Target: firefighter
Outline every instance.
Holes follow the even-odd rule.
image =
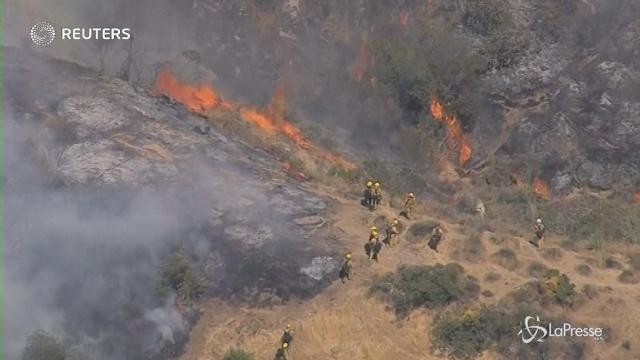
[[[436,224],[433,229],[431,237],[428,243],[428,246],[433,250],[437,252],[438,252],[437,248],[443,236],[443,232],[441,227],[440,224]]]
[[[373,197],[374,209],[378,207],[380,205],[382,197],[381,186],[380,182],[376,181],[373,186]]]
[[[280,348],[276,352],[274,360],[287,360],[287,354],[289,346],[289,344],[287,343],[283,343]]]
[[[368,207],[372,210],[374,202],[374,197],[373,182],[369,180],[366,184],[366,187],[364,191],[364,205]]]
[[[345,279],[350,280],[351,280],[351,272],[352,266],[351,259],[352,261],[352,256],[351,252],[348,252],[345,256],[344,261],[340,270],[340,278],[343,284],[345,283]]]
[[[403,209],[400,214],[405,216],[407,219],[411,219],[411,214],[416,203],[415,195],[413,192],[409,192],[406,197],[404,202]]]
[[[379,242],[378,232],[376,226],[372,226],[370,230],[369,238],[366,244],[365,245],[365,251],[367,255],[367,256],[370,260],[373,259],[374,253],[374,247],[377,242]]]
[[[399,220],[397,219],[393,219],[391,223],[389,225],[386,230],[386,235],[384,241],[383,241],[387,246],[392,247],[398,242],[399,231],[398,230]]]
[[[371,254],[370,259],[375,261],[378,262],[378,256],[382,248],[382,242],[377,237],[371,246]]]
[[[546,230],[542,220],[541,218],[537,218],[535,223],[534,230],[534,238],[531,242],[532,244],[538,248],[542,248],[543,247],[544,239],[544,235]]]
[[[290,324],[287,324],[287,325],[284,330],[281,339],[281,345],[287,344],[287,346],[291,343],[293,339],[292,332],[292,328]]]

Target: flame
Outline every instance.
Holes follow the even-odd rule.
[[[551,197],[551,190],[549,186],[544,180],[537,178],[533,181],[532,187],[533,193],[540,198],[545,200],[549,200]]]
[[[442,104],[438,99],[434,98],[431,102],[430,109],[432,115],[436,121],[444,123],[448,130],[450,137],[455,141],[459,148],[459,162],[460,166],[466,165],[470,160],[473,153],[472,148],[462,129],[460,122],[455,114],[451,114],[447,113]]]
[[[270,135],[274,135],[277,131],[272,119],[268,117],[264,114],[254,109],[248,108],[241,108],[240,111],[241,117],[246,121],[255,125],[261,129],[265,132]]]
[[[155,88],[157,92],[168,97],[174,101],[181,103],[191,111],[199,114],[203,114],[215,108],[230,109],[230,105],[222,100],[213,87],[204,84],[195,86],[184,83],[167,67],[161,70],[156,79]]]
[[[301,148],[313,154],[317,159],[337,165],[349,170],[358,168],[354,163],[338,155],[317,147],[305,136],[303,132],[285,118],[286,102],[286,92],[285,87],[281,85],[277,87],[272,101],[265,111],[225,101],[212,86],[204,84],[198,85],[191,85],[182,81],[168,68],[164,68],[158,75],[155,84],[155,91],[170,98],[174,101],[181,103],[192,112],[204,115],[213,109],[227,112],[238,111],[243,120],[259,129],[263,133],[269,136],[281,135],[289,139]],[[299,173],[298,178],[305,178],[305,174]]]

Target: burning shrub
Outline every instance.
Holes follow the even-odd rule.
[[[255,360],[255,357],[249,353],[243,350],[239,349],[233,349],[231,350],[230,350],[224,355],[223,360]]]
[[[176,252],[167,258],[163,263],[160,269],[160,282],[159,291],[161,295],[166,295],[171,291],[175,291],[182,300],[189,304],[204,294],[206,290],[206,283],[202,276],[195,272],[190,262],[183,249],[179,248]]]
[[[443,104],[455,110],[459,114],[463,129],[469,128],[470,115],[477,110],[482,99],[476,85],[480,80],[480,76],[486,69],[486,61],[479,55],[474,52],[471,42],[462,36],[457,35],[455,30],[443,23],[434,20],[427,23],[420,30],[418,38],[413,41],[402,38],[394,38],[373,42],[371,48],[376,60],[376,74],[387,92],[396,95],[400,105],[407,113],[419,117],[429,108],[430,98],[424,95],[436,93]]]
[[[446,265],[437,264],[433,266],[400,266],[396,273],[390,273],[376,280],[369,290],[373,292],[386,294],[394,305],[396,313],[402,317],[408,315],[412,309],[423,306],[429,308],[443,306],[455,301],[476,298],[479,292],[479,287],[476,280],[464,274],[464,269],[458,263],[450,263]]]

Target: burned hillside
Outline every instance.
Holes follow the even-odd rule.
[[[640,240],[640,6],[635,0],[264,0],[117,0],[98,4],[89,0],[11,1],[5,7],[4,69],[5,137],[5,358],[19,359],[26,344],[45,343],[77,359],[217,359],[239,347],[261,358],[271,356],[283,324],[293,323],[297,339],[291,354],[303,359],[414,359],[477,356],[489,358],[625,358],[636,355],[637,316]],[[511,337],[523,309],[495,309],[512,298],[532,303],[542,316],[604,326],[612,335],[601,343],[552,343],[530,349]],[[123,41],[57,40],[49,47],[35,46],[26,35],[32,23],[43,20],[59,26],[127,26],[134,36]],[[399,247],[383,249],[379,263],[362,257],[363,243],[372,224],[384,230],[403,208],[408,191],[416,194],[415,218],[401,218]],[[442,263],[466,282],[450,288],[433,279],[416,286],[398,280],[392,273],[429,274]],[[382,182],[382,202],[375,212],[359,206],[366,182]],[[355,279],[343,285],[336,278],[346,251],[353,251]],[[528,244],[537,218],[545,221],[548,248],[535,249]],[[423,246],[436,223],[446,231],[438,253]],[[549,291],[550,272],[567,279],[561,301]],[[444,289],[438,306],[414,306],[406,301],[427,304],[433,288]],[[392,302],[372,296],[368,290],[378,279]],[[495,330],[490,340],[478,337],[465,341],[465,331]],[[390,305],[397,301],[406,309],[400,319]]]

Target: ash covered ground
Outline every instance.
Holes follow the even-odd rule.
[[[311,296],[327,285],[329,276],[333,277],[337,263],[320,240],[327,234],[320,221],[328,206],[325,201],[308,193],[286,174],[271,154],[227,137],[211,129],[204,135],[193,127],[206,128],[206,122],[161,98],[153,98],[118,79],[100,77],[93,71],[13,48],[5,48],[6,164],[5,178],[5,354],[8,359],[18,358],[27,335],[36,328],[63,334],[81,351],[96,358],[124,359],[165,358],[177,355],[196,316],[188,309],[182,312],[175,305],[175,295],[159,298],[157,290],[161,260],[177,246],[183,247],[206,280],[208,295],[230,296],[254,303]]]

